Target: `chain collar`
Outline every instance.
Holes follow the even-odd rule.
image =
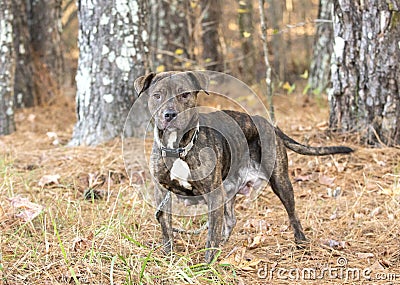
[[[168,148],[163,146],[159,137],[158,132],[158,130],[155,126],[154,130],[154,133],[155,141],[157,145],[161,152],[162,157],[167,157],[184,158],[194,145],[194,144],[198,137],[199,131],[199,123],[198,121],[196,128],[196,129],[192,137],[190,142],[184,147],[176,148]]]

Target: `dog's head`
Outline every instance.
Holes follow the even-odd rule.
[[[207,87],[208,78],[203,72],[182,72],[170,71],[172,72],[152,73],[139,77],[135,80],[134,85],[136,92],[140,95],[145,92],[148,92],[149,99],[148,104],[149,109],[154,119],[156,127],[160,130],[171,130],[183,131],[193,126],[192,124],[198,121],[198,114],[196,106],[197,102],[197,94],[202,91]]]

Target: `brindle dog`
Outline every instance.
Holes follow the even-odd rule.
[[[154,121],[154,142],[151,158],[151,169],[155,182],[155,200],[158,205],[157,218],[161,225],[164,247],[167,252],[172,251],[173,241],[173,230],[171,218],[171,191],[189,204],[204,202],[208,205],[208,232],[205,258],[208,263],[212,261],[219,246],[228,239],[236,223],[234,208],[236,194],[248,193],[249,189],[258,185],[262,180],[269,181],[273,191],[284,205],[294,232],[295,242],[300,243],[307,241],[296,213],[293,190],[288,173],[287,148],[304,155],[326,155],[353,152],[351,148],[342,146],[312,147],[303,145],[293,140],[263,117],[250,115],[240,112],[227,110],[208,113],[199,113],[197,106],[197,95],[207,87],[208,78],[204,73],[194,72],[164,72],[159,74],[151,73],[136,79],[134,86],[138,93],[148,92],[148,106]]]

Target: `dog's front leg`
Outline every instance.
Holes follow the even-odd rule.
[[[170,253],[173,248],[173,240],[172,217],[171,211],[172,207],[172,199],[171,194],[166,190],[160,188],[162,187],[156,184],[155,191],[155,199],[157,204],[156,217],[161,226],[162,230],[163,241],[163,245],[165,253]]]
[[[217,189],[208,194],[208,223],[209,223],[207,240],[206,245],[207,250],[205,256],[205,260],[208,264],[212,262],[217,252],[221,242],[223,226],[224,218],[224,207],[225,197],[222,185]]]

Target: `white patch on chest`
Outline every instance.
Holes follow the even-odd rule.
[[[174,161],[173,165],[170,171],[170,179],[173,180],[177,180],[181,186],[182,186],[188,189],[192,189],[192,187],[188,181],[188,180],[191,175],[190,170],[188,164],[184,161],[182,159],[178,158],[178,159]]]
[[[177,140],[177,132],[171,132],[169,135],[167,142],[167,147],[170,148],[174,148],[174,144]]]

